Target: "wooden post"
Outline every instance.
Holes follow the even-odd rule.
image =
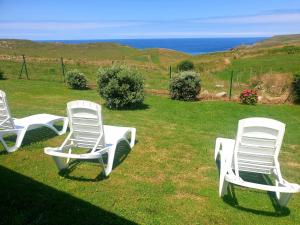
[[[65,84],[65,67],[63,59],[63,57],[61,57],[61,65],[62,69],[63,81]]]
[[[172,68],[173,67],[169,66],[169,77],[171,80],[172,76]]]
[[[23,78],[22,77],[23,69],[25,69],[26,78],[29,79],[27,67],[24,53],[22,56],[23,57],[23,61],[21,69],[19,76],[19,79]]]
[[[234,73],[232,69],[231,73],[230,84],[229,97],[230,101],[232,97],[232,89],[233,77],[233,73]]]

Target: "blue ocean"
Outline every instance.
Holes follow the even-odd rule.
[[[111,42],[129,46],[140,49],[153,48],[165,48],[179,51],[194,55],[215,52],[225,51],[240,45],[249,45],[263,40],[267,38],[261,37],[249,37],[247,38],[183,38],[161,39],[118,39],[96,40],[45,40],[42,42],[60,42],[68,44],[92,43],[103,42]]]

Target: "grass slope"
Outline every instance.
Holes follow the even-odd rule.
[[[300,71],[299,63],[300,59],[299,35],[291,35],[289,36],[276,36],[251,46],[244,46],[236,48],[230,51],[193,56],[179,52],[165,49],[150,49],[140,50],[129,47],[111,43],[73,44],[51,43],[40,43],[22,40],[0,40],[0,68],[8,78],[14,79],[18,77],[21,67],[22,60],[21,55],[26,53],[28,69],[30,74],[30,78],[35,80],[58,81],[62,81],[62,77],[60,57],[64,57],[67,70],[74,68],[78,69],[85,73],[89,81],[93,86],[96,82],[96,71],[100,66],[111,65],[113,62],[124,63],[130,66],[139,68],[145,76],[146,89],[168,89],[169,66],[173,66],[173,71],[176,72],[176,66],[179,61],[186,59],[192,60],[196,66],[196,70],[201,74],[202,86],[202,90],[207,90],[211,92],[216,92],[227,91],[232,69],[235,73],[234,82],[234,94],[238,94],[245,85],[240,86],[241,82],[247,84],[250,78],[254,75],[259,75],[267,73],[288,73],[293,74]],[[216,84],[223,84],[224,88],[216,88]]]
[[[141,50],[127,46],[114,43],[102,43],[70,44],[57,43],[35,42],[27,40],[10,40],[0,39],[0,55],[19,56],[23,54],[33,57],[40,58],[58,58],[63,57],[68,60],[91,61],[101,61],[124,60],[130,60],[139,62],[139,61],[157,64],[163,63],[166,61],[160,59],[160,55],[168,61],[174,62],[174,58],[176,60],[185,58],[189,55],[179,52],[166,49],[151,49]]]
[[[109,110],[103,106],[103,115],[105,124],[137,127],[137,144],[131,152],[118,152],[114,170],[108,179],[102,180],[99,176],[101,169],[96,163],[86,162],[75,165],[72,170],[59,175],[52,159],[43,153],[43,148],[47,146],[58,146],[66,136],[56,136],[45,128],[30,132],[26,135],[24,144],[16,153],[6,154],[1,148],[0,161],[1,188],[0,197],[1,224],[83,224],[155,224],[266,224],[300,224],[300,195],[294,195],[289,205],[289,209],[279,209],[267,193],[235,187],[236,200],[228,196],[223,199],[218,197],[218,173],[213,157],[213,153],[215,138],[220,136],[234,138],[239,119],[251,116],[262,116],[277,119],[287,124],[286,132],[280,160],[284,177],[293,182],[300,183],[299,169],[300,165],[300,107],[288,105],[267,105],[247,106],[236,103],[224,102],[179,102],[157,96],[147,95],[144,107],[136,110]],[[65,115],[66,103],[71,100],[82,99],[103,103],[94,90],[78,91],[71,90],[56,82],[17,80],[0,81],[0,89],[6,91],[13,116],[20,117],[42,112]]]

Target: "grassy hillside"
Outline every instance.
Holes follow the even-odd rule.
[[[19,56],[23,54],[32,57],[36,60],[45,58],[49,58],[53,59],[63,57],[67,60],[73,60],[85,63],[101,62],[114,61],[112,60],[132,61],[157,64],[177,61],[187,57],[187,54],[165,49],[152,49],[140,50],[127,46],[114,43],[97,43],[75,44],[52,43],[40,42],[35,42],[27,40],[0,40],[0,55]]]
[[[234,79],[234,93],[238,94],[240,90],[247,86],[251,77],[259,75],[278,73],[287,73],[291,75],[300,71],[300,35],[291,35],[289,36],[276,36],[256,44],[249,46],[241,46],[228,51],[194,56],[172,50],[162,49],[149,49],[141,50],[113,43],[70,44],[54,43],[40,43],[22,40],[0,40],[0,67],[8,78],[16,79],[20,71],[22,59],[21,55],[25,53],[27,61],[31,79],[53,81],[62,81],[62,77],[60,57],[64,57],[67,69],[77,68],[86,74],[89,80],[90,84],[94,85],[97,79],[96,74],[97,69],[101,66],[110,65],[114,62],[120,63],[124,63],[130,66],[139,68],[144,73],[147,89],[167,89],[168,85],[169,70],[169,66],[172,66],[174,71],[178,62],[187,59],[191,60],[195,63],[196,69],[201,75],[202,85],[202,90],[208,90],[212,92],[227,91],[231,72],[233,70],[235,74]],[[216,84],[225,86],[222,88],[216,88]]]

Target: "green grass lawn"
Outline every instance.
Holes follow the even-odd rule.
[[[99,176],[102,167],[92,162],[84,162],[76,164],[64,174],[59,174],[51,158],[43,153],[43,147],[60,145],[66,136],[55,136],[49,129],[40,129],[26,133],[24,145],[17,151],[9,155],[0,146],[0,211],[1,217],[0,224],[250,224],[300,224],[300,194],[292,196],[288,209],[281,209],[275,204],[267,193],[235,187],[236,201],[227,195],[224,199],[218,198],[218,171],[213,158],[214,144],[216,137],[234,137],[239,119],[252,116],[262,116],[277,119],[287,124],[285,137],[280,159],[284,177],[291,182],[300,183],[300,117],[300,107],[291,105],[265,105],[249,106],[228,102],[181,102],[158,96],[146,95],[145,106],[135,110],[110,110],[103,106],[103,116],[105,124],[137,127],[137,143],[131,152],[118,152],[114,170],[107,180]],[[16,80],[0,81],[0,89],[7,93],[12,115],[18,117],[39,113],[51,113],[59,115],[66,115],[65,108],[68,101],[79,99],[90,100],[101,104],[103,102],[94,90],[76,91],[68,89],[61,83],[55,82]]]

